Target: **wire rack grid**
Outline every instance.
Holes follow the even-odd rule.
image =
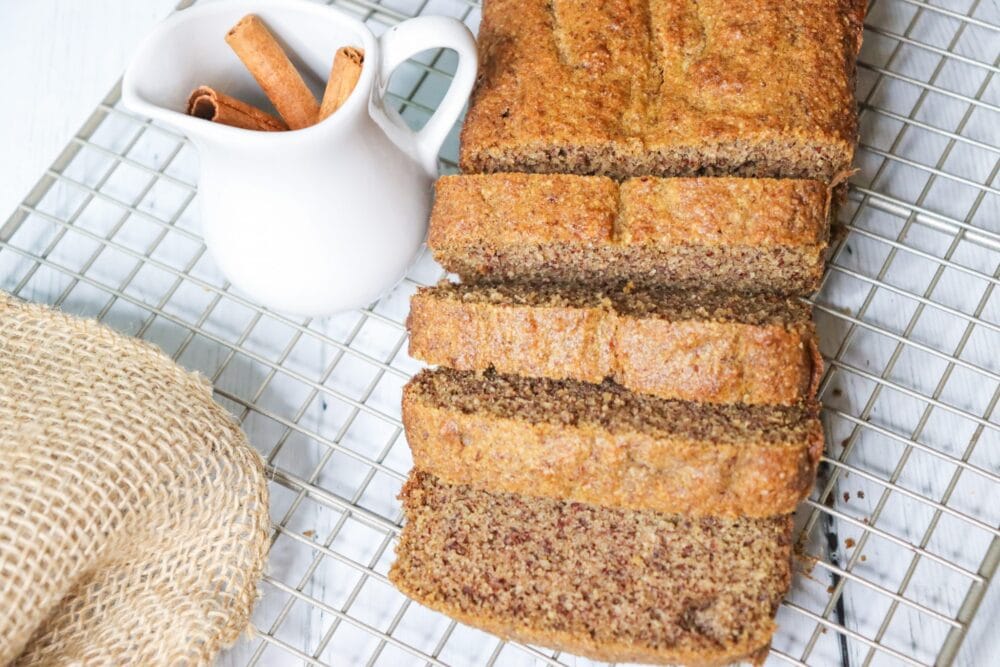
[[[770,663],[949,665],[954,661],[1000,559],[1000,413],[1000,296],[994,296],[1000,272],[1000,7],[986,0],[872,0],[857,81],[863,131],[857,165],[824,284],[814,302],[827,369],[821,387],[828,444],[817,488],[797,513],[798,571],[792,591],[781,608]],[[271,480],[272,547],[251,634],[223,655],[224,664],[504,664],[591,664],[583,659],[499,640],[409,602],[385,579],[402,516],[396,495],[411,465],[399,415],[400,388],[419,365],[405,353],[408,298],[418,286],[437,281],[444,273],[425,252],[397,289],[366,309],[322,320],[297,319],[260,308],[228,285],[207,255],[198,231],[196,205],[197,156],[184,138],[121,109],[116,86],[0,230],[0,288],[26,299],[49,303],[158,344],[182,364],[211,378],[218,399],[236,415],[267,463]],[[389,93],[407,120],[417,126],[427,118],[445,91],[455,64],[450,53],[438,51],[411,60],[392,80]],[[480,8],[474,0],[337,0],[336,5],[361,17],[376,33],[420,13],[453,15],[476,29]],[[442,152],[442,170],[454,170],[457,140],[453,132]]]

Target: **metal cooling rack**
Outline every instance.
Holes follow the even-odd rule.
[[[995,1],[874,0],[869,12],[858,83],[863,133],[855,175],[828,273],[815,304],[827,369],[822,385],[828,441],[819,485],[798,512],[799,574],[781,611],[771,663],[951,665],[1000,560],[1000,414],[1000,297],[993,294],[1000,278],[1000,68],[1000,9]],[[270,467],[273,529],[270,561],[253,621],[256,632],[222,656],[224,664],[591,664],[585,660],[497,640],[405,600],[385,579],[400,521],[397,493],[411,464],[399,416],[400,388],[419,365],[406,355],[404,321],[411,292],[443,275],[426,252],[397,290],[366,309],[323,320],[295,319],[259,308],[226,283],[204,251],[195,214],[197,158],[184,138],[121,110],[116,86],[0,230],[0,289],[87,316],[157,344],[186,366],[211,378],[219,400],[235,413]],[[389,87],[406,119],[422,123],[443,94],[455,64],[448,53],[431,53],[406,65]],[[465,0],[346,0],[336,4],[361,16],[376,32],[420,12],[451,15],[478,26],[479,4]],[[442,154],[442,169],[452,171],[458,143],[453,135]]]

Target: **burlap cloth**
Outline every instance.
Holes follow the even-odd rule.
[[[18,301],[0,291],[0,664],[118,664],[145,665],[206,663],[247,626],[267,551],[267,492],[263,465],[232,418],[212,400],[209,384],[177,366],[153,346],[119,335],[104,326]]]

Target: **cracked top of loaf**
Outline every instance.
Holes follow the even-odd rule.
[[[533,171],[607,175],[617,178],[639,175],[721,175],[804,177],[834,180],[850,167],[857,135],[857,115],[853,93],[856,57],[861,38],[865,0],[611,0],[585,3],[574,0],[485,0],[480,31],[480,74],[462,136],[461,164],[464,171]]]

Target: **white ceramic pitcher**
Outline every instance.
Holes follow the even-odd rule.
[[[360,22],[326,6],[295,0],[241,0],[209,3],[176,13],[150,34],[127,69],[123,82],[123,102],[129,109],[168,124],[189,137],[200,152],[199,194],[205,243],[231,283],[271,308],[306,315],[323,315],[368,304],[397,284],[411,265],[425,237],[438,151],[461,111],[473,85],[477,64],[474,38],[462,23],[447,17],[419,17],[390,28],[378,39]],[[357,86],[341,108],[317,125],[296,131],[259,132],[233,128],[184,114],[189,91],[202,84],[259,106],[267,106],[266,98],[224,39],[228,30],[248,13],[258,14],[284,45],[297,68],[320,95],[337,47],[351,45],[365,48],[365,62]],[[458,56],[457,72],[445,97],[425,126],[415,134],[383,99],[391,73],[405,60],[421,51],[441,47],[454,49]]]

